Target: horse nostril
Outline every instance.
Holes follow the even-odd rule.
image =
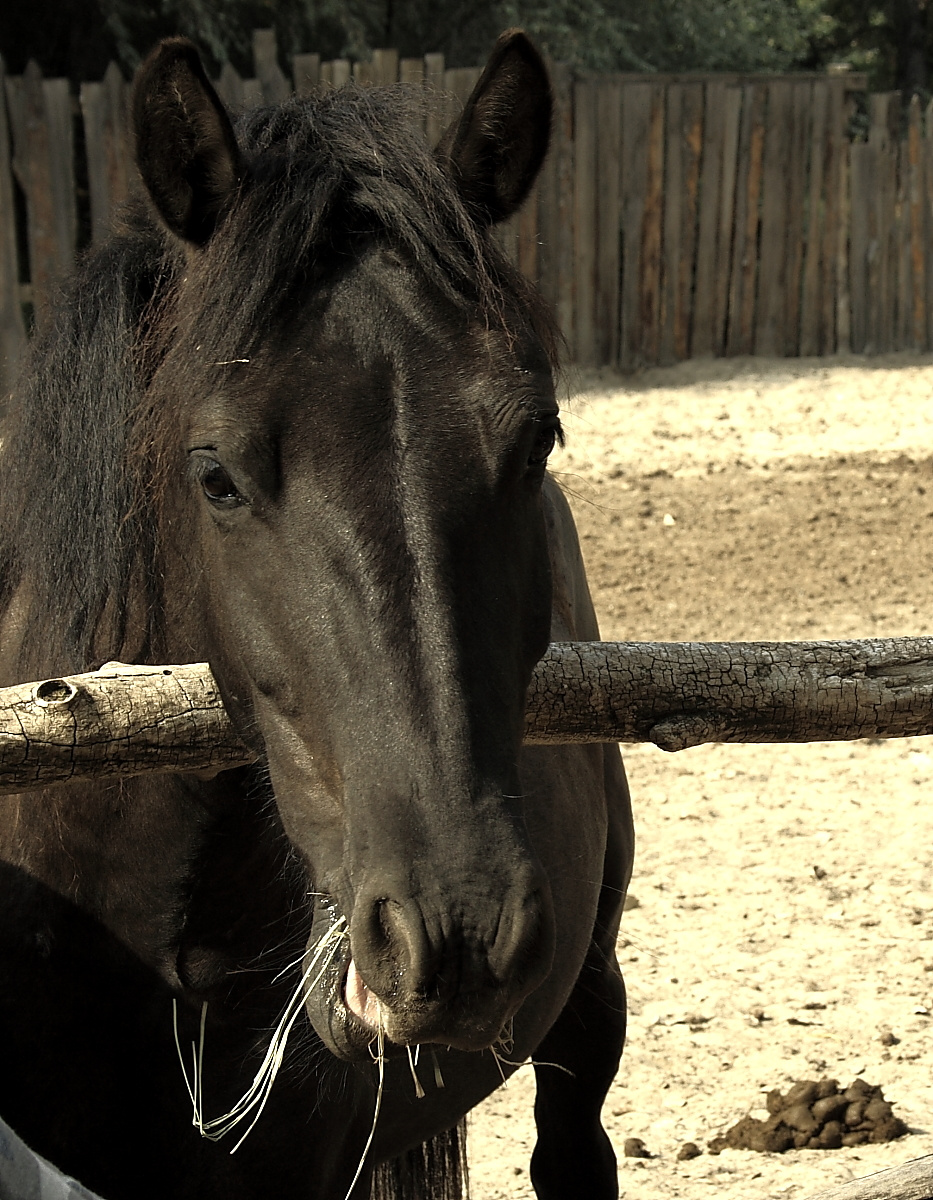
[[[526,988],[531,982],[535,987],[550,971],[555,950],[554,921],[549,889],[535,888],[523,896],[515,898],[511,905],[504,905],[495,941],[489,955],[489,967],[497,981],[507,985],[523,984]]]
[[[382,999],[390,1002],[402,993],[420,993],[423,979],[433,974],[434,964],[422,916],[415,906],[406,906],[385,896],[366,902],[358,899],[351,924],[351,944],[354,962],[359,971],[365,976],[368,987]]]

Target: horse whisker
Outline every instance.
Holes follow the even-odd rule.
[[[508,1026],[503,1028],[495,1042],[494,1046],[502,1049],[505,1053],[510,1054],[514,1047],[514,1017],[508,1021]]]
[[[384,1026],[382,1012],[380,1007],[379,1014],[379,1022],[376,1039],[377,1051],[374,1060],[378,1068],[378,1081],[372,1125],[357,1168],[346,1194],[344,1200],[349,1200],[363,1170],[374,1136],[381,1108],[384,1088],[385,1066],[384,1046],[385,1042]],[[372,1045],[369,1050],[372,1054]]]
[[[231,1154],[236,1152],[261,1116],[282,1063],[289,1035],[302,1010],[305,994],[316,987],[327,970],[339,943],[347,936],[344,927],[347,921],[342,917],[319,942],[308,966],[304,972],[274,1031],[267,1051],[250,1087],[227,1113],[207,1121],[203,1120],[203,1060],[207,1003],[202,1006],[199,1048],[192,1047],[194,1062],[194,1079],[190,1083],[181,1054],[177,1032],[177,1006],[173,1000],[173,1018],[180,1061],[194,1112],[194,1123],[203,1137],[217,1142],[257,1109],[246,1130],[231,1150]],[[306,987],[308,979],[324,958],[324,962],[313,981]]]
[[[192,1086],[190,1082],[185,1064],[183,1053],[181,1049],[178,1030],[177,1011],[177,1001],[173,998],[172,1002],[173,1014],[173,1026],[175,1043],[180,1065],[191,1102],[196,1113],[197,1109],[197,1104]],[[197,1075],[197,1062],[195,1057],[194,1064],[194,1074],[195,1082]],[[197,1123],[196,1119],[193,1123]]]
[[[492,1052],[500,1064],[502,1063],[517,1069],[525,1066],[540,1067],[550,1067],[563,1072],[572,1078],[576,1078],[574,1072],[561,1064],[528,1058],[522,1061],[513,1061],[499,1055],[492,1048]]]
[[[409,1044],[407,1048],[408,1059],[410,1070],[415,1086],[415,1094],[417,1099],[422,1099],[426,1095],[421,1083],[416,1071],[416,1066],[415,1059],[412,1052],[412,1048]]]
[[[432,1047],[431,1054],[434,1071],[435,1086],[440,1089],[445,1088],[445,1083],[441,1071],[436,1052]]]

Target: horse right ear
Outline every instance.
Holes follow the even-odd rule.
[[[199,246],[206,243],[230,206],[245,173],[243,163],[227,113],[206,75],[197,50],[187,39],[175,38],[163,41],[140,67],[133,89],[132,110],[136,159],[145,187],[167,227],[180,238]]]
[[[505,220],[518,210],[529,192],[546,156],[550,135],[553,103],[547,71],[539,54],[522,30],[510,30],[500,36],[486,67],[464,107],[463,112],[442,137],[434,153],[450,173],[464,201],[480,224],[489,225]]]

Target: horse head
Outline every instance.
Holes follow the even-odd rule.
[[[241,735],[264,755],[284,829],[306,867],[314,915],[305,984],[307,1010],[320,1037],[339,1056],[362,1057],[378,1032],[399,1046],[430,1042],[473,1050],[488,1047],[551,968],[555,933],[549,885],[526,835],[518,770],[526,686],[549,639],[550,581],[541,491],[549,452],[560,433],[552,379],[552,334],[547,320],[491,238],[491,228],[517,211],[533,183],[547,148],[552,98],[542,61],[522,33],[503,36],[464,110],[433,153],[422,145],[390,92],[352,88],[245,116],[235,131],[190,43],[165,42],[142,67],[134,92],[133,117],[141,176],[179,265],[171,305],[152,319],[164,346],[146,404],[160,417],[156,450],[164,524],[181,531],[185,548],[172,570],[191,581],[198,602],[178,604],[185,645],[208,656]]]

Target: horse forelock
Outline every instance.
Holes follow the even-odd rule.
[[[284,104],[251,110],[241,118],[236,130],[248,168],[240,196],[218,234],[204,250],[198,294],[189,318],[195,343],[223,357],[241,355],[273,330],[297,299],[358,256],[360,244],[378,237],[399,248],[436,289],[460,308],[480,313],[490,324],[507,328],[515,320],[530,321],[555,366],[559,339],[547,307],[471,217],[454,184],[421,135],[424,111],[406,87],[365,88],[351,85],[316,98],[292,98]]]

